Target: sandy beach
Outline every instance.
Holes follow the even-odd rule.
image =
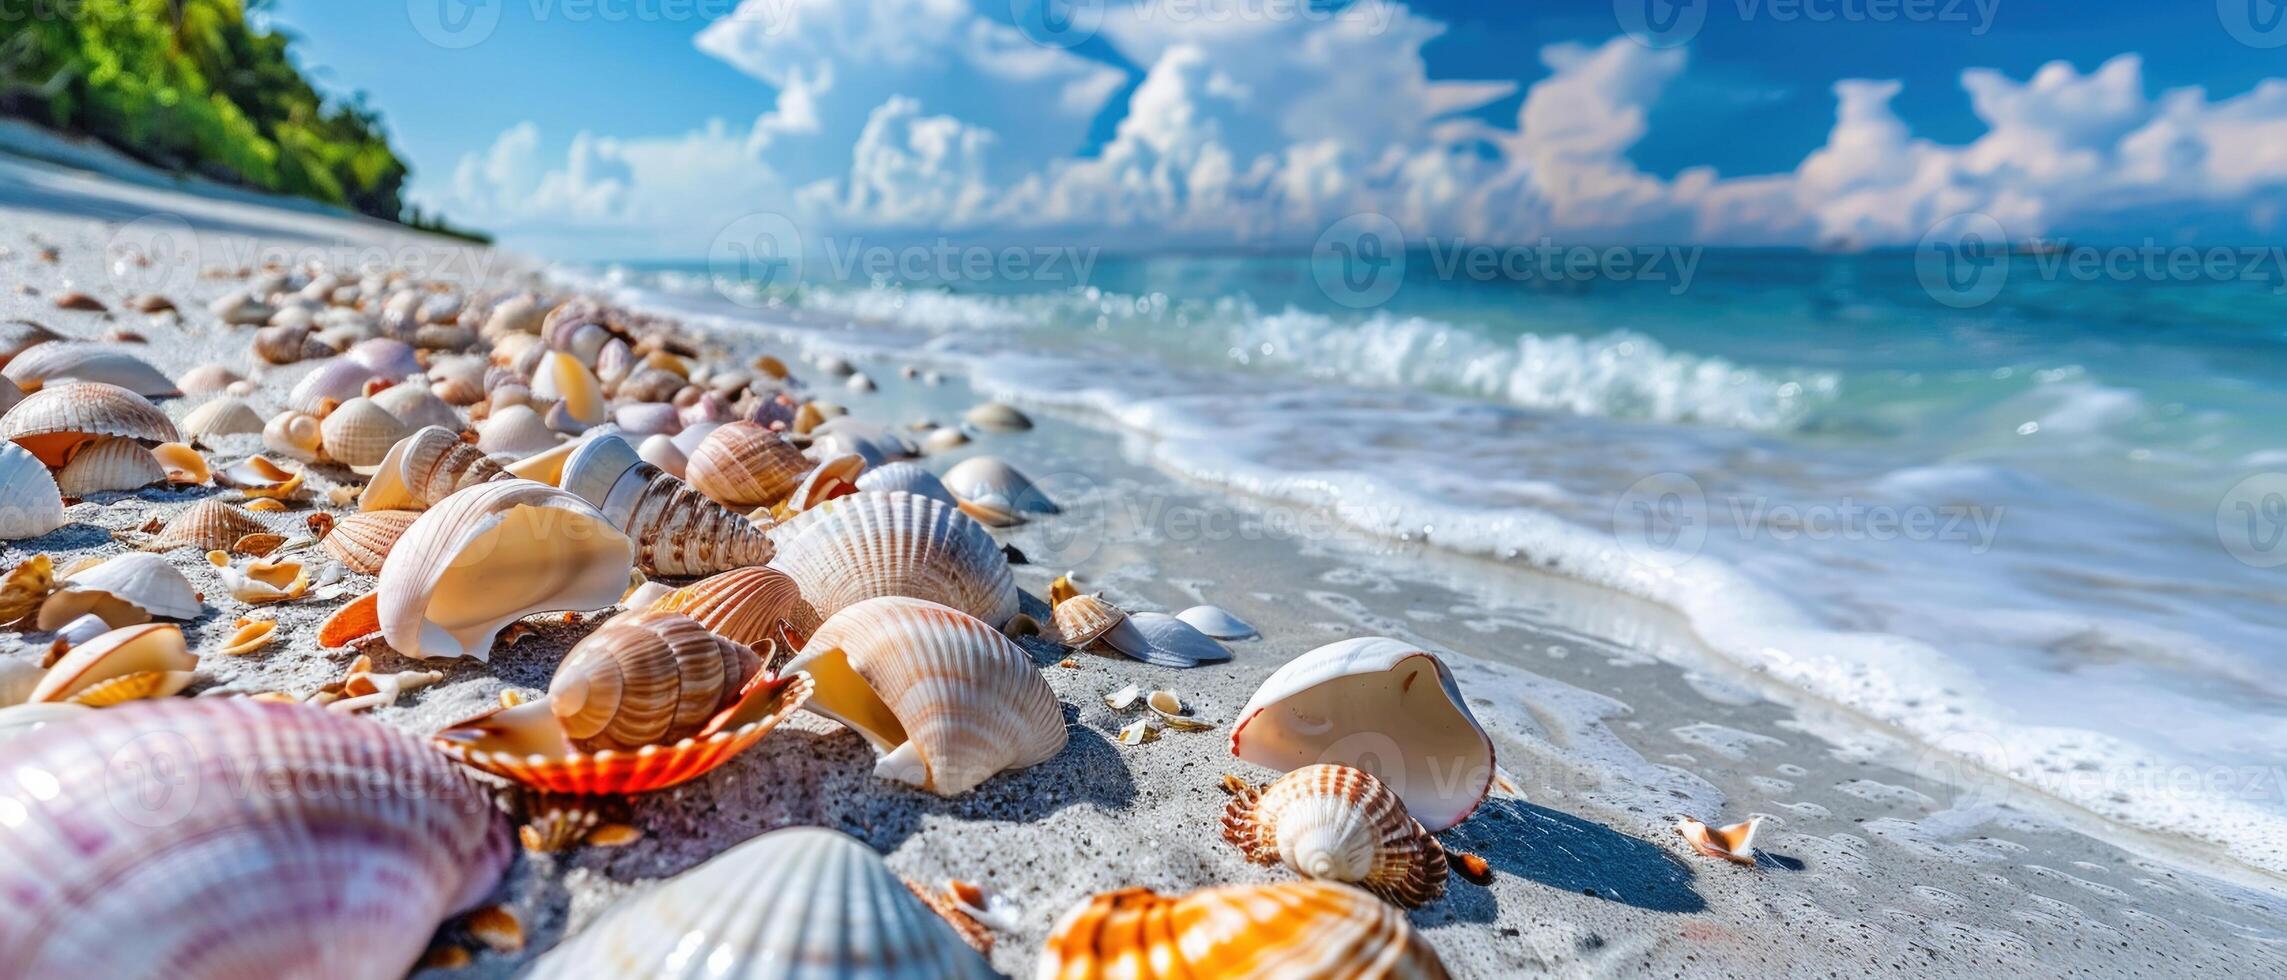
[[[1054,918],[1094,893],[1138,884],[1167,892],[1293,877],[1288,868],[1251,865],[1218,836],[1225,773],[1262,781],[1276,775],[1231,758],[1227,727],[1259,684],[1290,657],[1347,636],[1393,636],[1443,657],[1521,794],[1494,798],[1442,840],[1491,862],[1490,886],[1460,882],[1409,918],[1456,976],[2279,975],[2287,971],[2287,908],[2277,876],[1938,764],[1880,725],[1709,655],[1676,615],[1644,601],[1497,562],[1463,558],[1350,530],[1300,507],[1191,485],[1150,465],[1139,435],[1078,413],[1043,411],[1029,433],[978,433],[968,446],[921,460],[934,471],[979,452],[1008,458],[1046,487],[1066,512],[995,533],[1029,560],[1014,570],[1032,611],[1063,571],[1133,612],[1215,603],[1254,624],[1262,638],[1231,643],[1232,662],[1179,671],[1025,643],[1066,710],[1070,744],[1055,758],[948,800],[873,777],[873,753],[857,735],[815,716],[800,715],[716,773],[635,801],[624,817],[642,836],[628,845],[518,856],[494,897],[526,925],[523,952],[492,951],[449,922],[438,940],[474,954],[468,965],[424,976],[509,977],[619,901],[763,832],[795,824],[831,827],[862,839],[912,880],[987,882],[1023,913],[995,940],[993,966],[1029,977]],[[119,236],[160,217],[190,230],[203,265],[233,255],[356,262],[363,249],[417,261],[469,292],[565,288],[542,264],[368,222],[218,200],[0,157],[0,320],[32,319],[72,339],[100,340],[117,328],[144,336],[131,350],[172,376],[209,362],[248,374],[269,412],[310,364],[265,368],[249,354],[250,329],[220,324],[206,305],[241,283],[186,270],[106,267]],[[881,425],[954,420],[982,397],[959,375],[934,384],[900,375],[912,360],[860,359],[879,391],[854,393],[808,363],[865,325],[828,330],[759,314],[748,324],[689,321],[730,364],[775,353],[820,394]],[[560,658],[600,617],[535,619],[536,634],[483,662],[414,662],[375,650],[379,670],[440,669],[446,678],[371,716],[421,736],[492,706],[504,690],[542,691]],[[274,606],[280,640],[251,657],[204,656],[190,697],[312,691],[339,678],[351,654],[318,647],[315,627],[339,603],[306,600]],[[101,496],[72,506],[63,530],[7,544],[2,562],[48,553],[59,564],[124,550],[117,539],[216,491],[200,488]],[[1107,708],[1102,696],[1129,684],[1174,690],[1216,729],[1121,746],[1115,733],[1136,716]],[[1680,818],[1727,823],[1764,817],[1753,868],[1697,855],[1673,829]],[[183,626],[197,651],[214,650],[248,609],[223,594],[197,554],[167,555],[206,594],[206,615]],[[163,290],[180,316],[131,313],[124,299]],[[92,294],[113,312],[60,311],[53,297],[72,289]],[[11,633],[8,653],[36,658],[52,635]],[[314,493],[361,482],[346,471],[315,467]],[[209,455],[218,469],[255,451],[253,444]],[[310,505],[275,520],[298,527]]]

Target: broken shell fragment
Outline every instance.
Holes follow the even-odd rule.
[[[233,598],[251,605],[298,599],[309,591],[309,576],[300,563],[254,560],[241,565],[233,565],[225,552],[213,551],[207,556],[224,588]]]
[[[1677,824],[1677,831],[1702,855],[1720,858],[1736,863],[1751,866],[1757,863],[1754,847],[1754,840],[1763,817],[1755,816],[1745,821],[1714,829],[1695,819],[1685,818]]]
[[[184,485],[203,485],[211,482],[211,471],[205,458],[187,444],[181,443],[165,443],[150,450],[150,454],[161,467],[167,483]]]
[[[275,621],[267,620],[241,619],[221,650],[225,656],[244,656],[255,652],[268,645],[274,637],[277,625]]]
[[[1215,726],[1211,723],[1191,716],[1180,698],[1174,691],[1164,690],[1153,690],[1144,700],[1146,704],[1165,726],[1182,731],[1193,731],[1210,730]]]
[[[1406,812],[1402,801],[1380,780],[1360,770],[1341,765],[1312,765],[1297,770],[1260,789],[1231,779],[1225,787],[1234,793],[1222,819],[1224,838],[1239,848],[1249,861],[1264,865],[1283,863],[1307,877],[1356,884],[1402,907],[1417,908],[1442,894],[1450,867],[1443,846]]]
[[[295,494],[303,484],[302,471],[287,468],[263,456],[253,456],[240,463],[222,470],[215,474],[219,483],[240,489],[247,497],[282,500]]]
[[[37,554],[17,564],[0,581],[0,625],[11,624],[31,614],[43,603],[54,587],[53,561],[47,554]]]

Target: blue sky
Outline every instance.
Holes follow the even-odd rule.
[[[1811,19],[1812,13],[1865,11],[1885,0],[1698,0],[1702,26],[1676,49],[1634,43],[1611,2],[1365,1],[1318,18],[1278,17],[1276,0],[1203,0],[1222,20],[1194,14],[1202,0],[1114,0],[1097,35],[1069,50],[1030,43],[1006,2],[749,0],[734,13],[729,0],[488,0],[499,20],[466,49],[432,44],[437,0],[278,0],[274,15],[325,88],[369,93],[416,170],[415,198],[528,247],[582,258],[698,255],[720,216],[767,208],[819,226],[942,230],[977,238],[1121,233],[1174,244],[1277,244],[1363,208],[1390,213],[1415,234],[1812,243],[1909,241],[1953,213],[1992,212],[2014,232],[2269,238],[2281,173],[2218,162],[2271,139],[2279,110],[2258,86],[2287,70],[2287,50],[2239,43],[2207,2],[2171,5],[1945,0],[1886,22]],[[1898,85],[1861,94],[1865,124],[1839,140],[1837,82]],[[784,113],[787,72],[807,77],[812,125]],[[1969,70],[1992,72],[1985,113],[1964,85]],[[1546,91],[1536,133],[1527,99]],[[2197,107],[2169,91],[2199,86]],[[1139,90],[1161,116],[1136,111]]]

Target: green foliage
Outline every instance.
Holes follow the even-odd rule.
[[[92,136],[156,166],[329,203],[392,220],[408,217],[401,194],[408,170],[388,144],[382,121],[360,96],[331,106],[291,61],[289,36],[250,25],[246,13],[267,7],[267,0],[21,0],[17,17],[0,17],[0,112]]]

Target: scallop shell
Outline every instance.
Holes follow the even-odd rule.
[[[413,348],[401,340],[388,337],[374,337],[356,343],[343,352],[343,357],[362,365],[376,377],[401,379],[420,372],[422,368]]]
[[[450,404],[420,384],[398,384],[390,387],[371,396],[372,402],[396,418],[410,430],[433,425],[456,431],[465,426],[461,416]]]
[[[686,478],[688,458],[670,437],[663,435],[654,435],[644,439],[638,448],[638,454],[641,459],[658,467],[663,471],[679,479]]]
[[[392,447],[409,433],[405,424],[368,398],[360,397],[345,401],[324,419],[321,429],[324,451],[328,457],[358,473],[368,475],[375,472]]]
[[[195,548],[202,552],[228,549],[245,535],[268,532],[268,527],[253,515],[220,499],[209,498],[194,504],[166,524],[155,538],[143,545],[143,550],[161,552],[187,547]]]
[[[565,460],[561,485],[598,508],[614,525],[626,531],[637,543],[636,561],[645,574],[673,577],[704,575],[764,563],[772,558],[776,549],[765,529],[703,495],[681,481],[640,460],[634,449],[617,437],[604,434],[584,443]]]
[[[352,571],[367,574],[378,574],[395,545],[419,516],[419,512],[389,510],[357,513],[339,519],[321,539],[322,548]]]
[[[293,410],[288,410],[275,415],[262,429],[264,448],[299,461],[309,462],[321,459],[325,455],[323,424],[316,416]]]
[[[487,660],[496,634],[514,620],[542,611],[599,609],[615,603],[627,585],[635,551],[629,539],[584,501],[556,488],[513,478],[457,491],[423,514],[406,531],[380,572],[377,613],[386,642],[400,653],[421,659],[463,657]]]
[[[1283,772],[1318,763],[1338,763],[1362,768],[1376,775],[1404,800],[1411,815],[1434,833],[1463,821],[1487,795],[1496,771],[1493,743],[1473,717],[1446,666],[1434,655],[1394,639],[1364,636],[1325,645],[1289,661],[1264,682],[1245,707],[1231,734],[1232,753],[1241,759]]]
[[[24,447],[12,442],[0,442],[0,540],[16,540],[44,535],[62,526],[66,520],[59,487],[45,465]]]
[[[135,699],[169,697],[187,687],[194,678],[199,659],[189,652],[180,628],[167,624],[143,624],[114,629],[72,647],[42,678],[28,697],[29,702],[74,702],[100,707]]]
[[[1449,869],[1445,849],[1405,811],[1404,804],[1386,785],[1368,773],[1342,765],[1312,765],[1293,771],[1264,788],[1238,786],[1223,815],[1223,835],[1254,864],[1283,863],[1307,877],[1355,884],[1401,907],[1417,908],[1442,894]]]
[[[1012,406],[1001,402],[986,402],[973,407],[963,415],[966,421],[982,430],[996,432],[1008,432],[1032,429],[1032,422],[1025,414]]]
[[[1120,650],[1136,659],[1162,667],[1187,668],[1202,664],[1229,661],[1233,656],[1220,643],[1176,617],[1157,612],[1138,612],[1129,615],[1128,621],[1145,646],[1140,651]]]
[[[28,392],[75,382],[106,384],[126,389],[146,398],[174,397],[182,394],[174,383],[150,364],[110,345],[71,341],[58,341],[38,345],[9,360],[0,374]]]
[[[1053,622],[1063,643],[1077,649],[1084,649],[1102,640],[1105,645],[1121,652],[1143,651],[1146,644],[1128,621],[1128,615],[1116,605],[1096,595],[1082,594],[1057,602],[1053,610]]]
[[[1139,887],[1096,895],[1059,918],[1042,953],[1036,975],[1042,979],[1120,977],[1130,980],[1173,980],[1212,976],[1278,978],[1282,980],[1443,980],[1448,974],[1432,947],[1410,927],[1403,912],[1356,888],[1331,882],[1301,881],[1266,885],[1233,885],[1202,890],[1173,899]]]
[[[879,492],[902,491],[956,505],[960,502],[942,481],[919,464],[901,461],[866,470],[857,477],[856,484],[859,490]]]
[[[753,566],[726,571],[664,594],[647,607],[654,611],[680,612],[723,637],[757,648],[779,638],[779,630],[801,598],[799,588],[791,578],[773,567]]]
[[[998,629],[1019,610],[1019,596],[1005,555],[982,525],[942,502],[901,492],[859,493],[837,498],[805,512],[772,531],[779,553],[772,563],[795,580],[804,596],[791,617],[794,628],[805,635],[840,610],[871,597],[899,595],[939,602],[979,618]]]
[[[1255,628],[1228,611],[1214,605],[1197,605],[1186,609],[1176,614],[1177,618],[1208,637],[1219,640],[1233,640],[1253,638],[1259,635]]]
[[[963,461],[947,471],[943,478],[944,485],[962,501],[995,500],[1020,513],[1055,514],[1061,511],[1028,477],[1003,460],[990,456],[977,456]]]
[[[371,369],[354,360],[336,357],[322,362],[301,379],[292,389],[287,400],[287,407],[311,415],[325,415],[328,402],[338,404],[363,395],[366,384],[378,377]]]
[[[752,422],[736,421],[717,427],[691,452],[687,472],[692,486],[727,506],[744,509],[776,504],[795,488],[812,467],[801,451],[780,435]]]
[[[749,646],[716,635],[697,621],[674,612],[654,611],[617,617],[576,644],[557,667],[546,697],[566,737],[581,751],[632,751],[647,745],[670,745],[699,733],[716,714],[734,705],[747,684],[763,669],[762,661]]]
[[[416,740],[383,726],[305,706],[233,698],[176,700],[82,713],[10,744],[11,766],[20,777],[0,788],[0,810],[19,815],[0,840],[0,887],[12,898],[0,912],[0,949],[9,950],[8,972],[24,976],[126,976],[159,972],[189,980],[274,976],[399,977],[413,970],[442,920],[490,894],[511,858],[513,840],[485,790]],[[375,787],[413,787],[418,791],[375,792]]]
[[[361,510],[426,509],[456,491],[504,477],[505,466],[488,458],[483,450],[464,442],[456,433],[440,427],[423,427],[398,442],[389,451],[359,500]]]
[[[593,976],[660,977],[683,975],[702,963],[708,976],[744,980],[792,980],[829,977],[862,980],[985,980],[999,975],[949,924],[920,899],[865,844],[836,831],[813,827],[790,827],[766,833],[619,905],[535,964],[533,976],[539,980],[582,980]]]
[[[176,379],[177,386],[186,396],[201,397],[223,393],[232,383],[245,380],[243,375],[225,366],[211,363],[197,366],[184,373]]]
[[[149,446],[182,439],[166,415],[142,396],[124,388],[105,383],[85,382],[54,385],[32,394],[0,420],[0,437],[24,447],[50,467],[62,466],[83,445],[105,435],[133,439]]]
[[[165,481],[168,475],[150,451],[135,440],[117,437],[104,437],[87,444],[73,454],[71,461],[55,474],[55,481],[61,493],[69,497],[81,497],[100,492],[133,490]]]
[[[183,416],[179,431],[192,443],[213,447],[224,437],[262,433],[264,426],[262,418],[243,400],[226,396],[206,402],[192,409]]]
[[[853,604],[824,623],[785,669],[812,673],[819,688],[807,708],[861,733],[881,754],[874,774],[948,797],[964,793],[1001,771],[1040,764],[1061,752],[1067,741],[1061,705],[1028,656],[992,626],[961,611],[921,599],[890,595]]]
[[[533,376],[532,390],[537,397],[559,402],[569,417],[583,427],[601,424],[611,415],[597,378],[575,355],[561,351],[549,351],[542,358]]]
[[[559,442],[557,434],[548,428],[543,417],[529,406],[512,405],[494,410],[479,429],[478,447],[489,453],[504,454],[521,458],[555,448]]]
[[[157,555],[130,551],[70,573],[59,581],[57,590],[42,605],[36,621],[39,630],[53,630],[81,616],[92,613],[114,628],[144,623],[156,618],[187,620],[200,616],[201,604],[188,579]]]

